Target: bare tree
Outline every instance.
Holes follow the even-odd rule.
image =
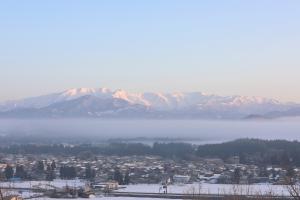
[[[291,197],[295,200],[300,200],[300,184],[297,182],[293,180],[295,179],[291,178],[286,178],[287,188],[288,191]]]
[[[3,199],[2,189],[0,187],[0,200],[4,200]]]
[[[259,191],[254,191],[251,185],[240,185],[236,184],[238,185],[233,185],[228,191],[224,190],[223,190],[221,194],[218,194],[222,199],[227,200],[248,200],[249,198],[253,200],[264,200],[269,199],[269,200],[276,196],[277,196],[270,186],[269,190],[263,192]],[[199,200],[203,199],[201,190],[197,191],[196,187],[192,185],[192,187],[188,189],[186,194],[189,194],[193,200]]]
[[[199,182],[197,187],[193,185],[194,186],[189,187],[185,193],[194,197],[191,199],[201,199],[200,196],[202,193],[202,186],[201,182]]]

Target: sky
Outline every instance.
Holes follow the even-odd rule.
[[[107,87],[113,89],[124,89],[131,92],[154,91],[166,92],[185,91],[198,91],[222,95],[240,95],[269,97],[284,101],[300,102],[300,0],[253,0],[249,1],[233,0],[222,1],[216,0],[154,0],[148,1],[118,0],[80,0],[62,0],[28,1],[2,0],[0,7],[0,101],[52,93],[78,87]]]

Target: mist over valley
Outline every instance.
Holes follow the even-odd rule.
[[[300,124],[299,118],[285,118],[287,119],[267,120],[236,120],[232,121],[228,120],[112,120],[90,119],[37,119],[33,120],[23,119],[0,119],[0,133],[1,137],[6,137],[19,142],[28,140],[29,141],[34,138],[39,139],[46,138],[48,142],[76,142],[100,142],[115,141],[134,142],[151,143],[156,141],[161,142],[186,142],[198,144],[220,142],[242,138],[278,139],[295,140],[300,140]]]

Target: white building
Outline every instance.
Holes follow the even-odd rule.
[[[180,175],[174,175],[173,178],[174,183],[184,184],[189,182],[190,178],[190,176]]]

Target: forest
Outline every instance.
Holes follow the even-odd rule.
[[[233,156],[239,156],[240,160],[240,163],[247,164],[270,165],[291,165],[300,166],[300,142],[296,141],[278,140],[245,139],[239,139],[233,141],[216,144],[194,145],[186,143],[161,143],[157,142],[152,145],[148,145],[140,143],[122,143],[96,144],[81,144],[73,145],[55,144],[51,145],[47,144],[19,144],[4,146],[0,147],[0,153],[11,154],[42,154],[65,155],[72,155],[84,158],[88,158],[94,155],[116,155],[120,156],[141,155],[153,155],[160,156],[165,158],[180,159],[184,160],[204,158],[220,158],[224,160],[228,159]]]

